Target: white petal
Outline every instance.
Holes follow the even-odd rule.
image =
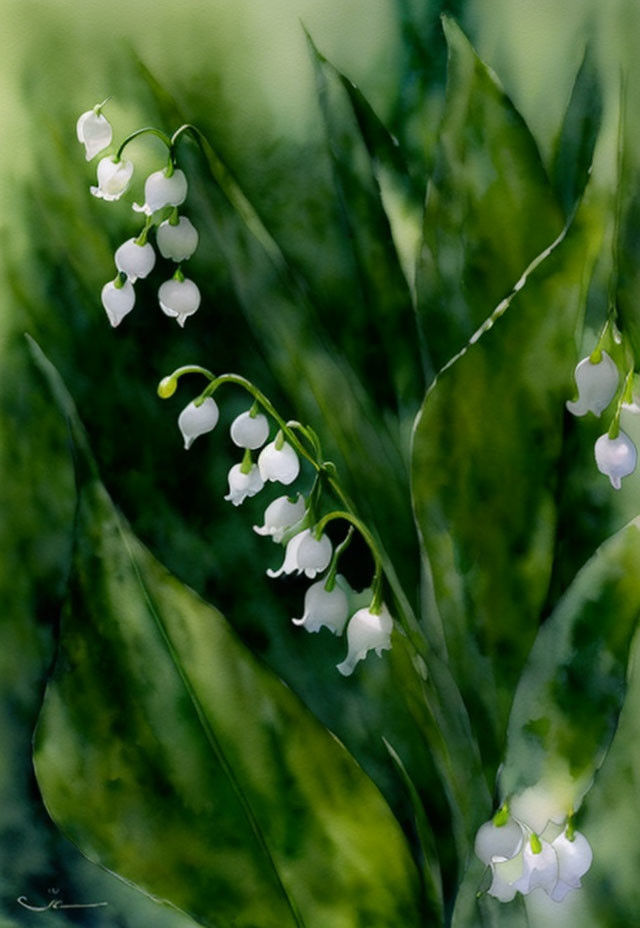
[[[116,161],[109,156],[100,160],[97,168],[98,186],[89,188],[92,194],[107,201],[114,201],[120,198],[127,189],[133,175],[134,167],[132,161]]]
[[[503,826],[495,826],[492,820],[486,822],[481,826],[476,835],[474,849],[476,854],[482,862],[488,865],[494,860],[507,860],[518,854],[523,844],[523,830],[519,823],[510,818]]]
[[[104,285],[101,292],[101,300],[104,308],[107,313],[110,323],[114,327],[118,326],[124,317],[132,310],[135,303],[135,292],[131,283],[127,280],[122,287],[116,287],[113,281]]]
[[[237,446],[254,450],[260,448],[268,438],[269,432],[269,424],[266,416],[260,413],[252,417],[249,410],[241,414],[235,418],[231,426],[230,432],[232,440]]]
[[[253,530],[260,535],[270,535],[274,542],[280,542],[288,529],[303,518],[306,508],[304,497],[298,494],[295,502],[291,502],[287,496],[279,497],[270,504],[265,511],[263,527],[253,526]]]
[[[593,854],[590,844],[584,835],[579,832],[575,832],[572,840],[569,840],[564,830],[552,843],[558,859],[558,879],[574,889],[580,886],[580,879],[590,868],[593,858]]]
[[[595,444],[595,459],[599,471],[609,477],[612,486],[616,489],[621,489],[621,479],[631,474],[635,469],[637,462],[637,451],[634,444],[627,434],[621,430],[616,439],[610,439],[606,433],[598,438]]]
[[[307,529],[301,534],[304,536],[297,550],[298,573],[304,572],[307,577],[312,579],[319,573],[326,569],[331,560],[332,552],[332,544],[328,537],[324,534],[317,540],[312,531]]]
[[[264,486],[257,467],[254,463],[248,473],[242,473],[242,464],[236,464],[231,469],[228,476],[229,488],[229,493],[223,499],[230,501],[236,506],[240,505],[247,497],[255,496]]]
[[[145,202],[143,206],[134,203],[134,210],[150,214],[167,206],[177,206],[182,204],[186,198],[188,189],[186,177],[181,170],[175,169],[170,177],[166,177],[166,169],[151,173],[145,183]]]
[[[169,220],[163,221],[159,226],[156,233],[156,241],[161,254],[164,258],[179,262],[189,259],[196,250],[199,238],[198,232],[187,217],[181,216],[176,225],[171,225]]]
[[[342,634],[348,618],[349,605],[347,596],[343,588],[344,578],[337,576],[335,585],[331,591],[325,590],[325,580],[318,581],[310,586],[305,594],[304,605],[304,613],[301,619],[292,619],[293,624],[302,626],[309,632],[318,632],[321,627],[326,627],[334,634],[338,635]]]
[[[115,264],[118,270],[126,274],[132,284],[137,278],[146,278],[155,265],[156,257],[152,246],[148,242],[143,245],[139,245],[134,237],[119,246],[114,255]]]
[[[288,542],[285,553],[285,557],[282,566],[277,570],[268,569],[266,572],[269,577],[274,578],[290,574],[298,569],[297,553],[304,536],[304,532],[296,535]]]
[[[85,155],[87,162],[110,144],[112,139],[112,129],[109,123],[102,114],[98,115],[92,110],[82,114],[77,120],[76,129],[78,140],[85,145]]]
[[[194,282],[185,278],[183,281],[172,279],[163,283],[158,290],[158,296],[160,307],[165,314],[178,320],[179,324],[183,325],[186,318],[196,312],[199,307],[201,300],[200,291]]]
[[[606,351],[602,351],[601,360],[595,365],[588,357],[581,360],[575,369],[575,378],[579,394],[579,400],[567,402],[566,407],[573,415],[582,416],[589,412],[593,412],[598,417],[614,398],[617,389],[619,380],[619,372],[615,363]]]
[[[199,406],[193,401],[186,406],[180,414],[178,420],[178,426],[183,437],[185,450],[189,449],[197,437],[212,430],[217,423],[219,416],[218,407],[212,397],[206,397]]]
[[[531,842],[526,843],[523,850],[523,876],[515,882],[514,887],[523,894],[527,894],[533,889],[539,886],[551,893],[558,879],[558,859],[554,849],[548,842],[541,840],[541,850],[537,853],[532,849]]]
[[[291,446],[285,441],[279,450],[276,446],[276,441],[273,441],[262,450],[258,459],[258,464],[263,481],[276,481],[287,485],[293,482],[299,474],[300,466],[297,454]]]
[[[391,649],[391,637],[393,622],[387,608],[383,605],[381,612],[373,615],[368,608],[360,609],[352,616],[347,627],[348,654],[345,660],[336,667],[340,673],[346,676],[350,675],[359,661],[366,657],[369,650],[374,649],[379,656],[383,650]]]

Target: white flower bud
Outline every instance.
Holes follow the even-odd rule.
[[[78,139],[85,147],[86,160],[88,161],[110,144],[112,139],[112,127],[102,114],[98,114],[93,110],[89,110],[79,117],[76,124],[76,130]]]
[[[197,437],[210,431],[216,426],[219,416],[219,409],[213,398],[207,396],[199,406],[193,401],[186,406],[180,414],[178,420],[178,426],[183,437],[185,450],[189,449]]]
[[[249,411],[242,413],[236,417],[231,425],[230,432],[232,441],[239,447],[254,450],[260,448],[268,438],[269,432],[269,424],[266,416],[260,413],[253,416]]]
[[[148,276],[155,264],[156,258],[154,250],[150,243],[139,245],[135,238],[131,238],[118,247],[114,256],[115,264],[118,270],[126,274],[132,284],[139,278],[143,279]]]
[[[187,318],[198,310],[201,300],[200,291],[195,283],[188,279],[180,280],[173,278],[161,285],[158,291],[159,306],[166,315],[176,319],[179,325],[183,327]]]
[[[253,530],[260,535],[270,535],[274,542],[281,542],[284,535],[288,529],[303,518],[306,508],[304,497],[298,494],[295,502],[291,502],[287,496],[280,497],[273,501],[265,510],[263,527],[253,526]]]
[[[360,609],[352,616],[347,627],[348,654],[345,660],[337,666],[338,671],[345,676],[351,675],[357,663],[366,657],[369,650],[374,649],[380,657],[383,650],[389,650],[391,646],[391,635],[393,627],[393,621],[385,605],[383,605],[379,614],[372,613],[369,608]]]
[[[138,203],[133,204],[133,209],[138,212],[142,212],[149,215],[166,206],[177,206],[182,204],[186,198],[188,187],[186,177],[180,169],[174,169],[172,176],[167,176],[166,169],[152,173],[146,180],[144,189],[145,197],[145,202],[141,207]]]
[[[135,302],[135,293],[131,282],[127,280],[122,287],[116,287],[113,280],[103,286],[101,293],[101,300],[112,327],[118,326],[124,317],[133,309]]]
[[[292,619],[293,624],[303,626],[309,633],[318,632],[321,627],[327,627],[333,634],[338,635],[342,634],[348,618],[349,608],[348,598],[343,587],[347,582],[339,575],[331,592],[325,589],[325,580],[318,581],[310,586],[305,594],[304,605],[304,613],[301,619]]]
[[[588,357],[580,361],[575,370],[575,378],[578,389],[579,397],[577,401],[570,401],[566,403],[566,407],[573,415],[582,416],[589,412],[599,416],[610,403],[614,397],[617,390],[619,379],[619,372],[615,363],[606,351],[602,351],[600,361],[594,364]]]
[[[177,262],[181,262],[190,258],[197,248],[199,237],[198,232],[187,217],[181,216],[177,224],[173,226],[168,219],[159,224],[156,234],[156,239],[158,248],[163,257]]]
[[[259,456],[258,465],[262,478],[265,482],[274,481],[287,485],[293,482],[299,474],[300,466],[297,454],[287,442],[283,443],[281,448],[277,448],[277,439],[264,447]]]
[[[274,578],[295,572],[299,574],[304,572],[306,576],[312,579],[329,565],[332,553],[332,545],[327,536],[323,535],[317,541],[311,530],[306,529],[296,535],[288,542],[283,563],[279,570],[267,570],[267,575]]]
[[[228,477],[229,487],[229,493],[223,498],[228,501],[231,501],[234,506],[238,506],[243,502],[245,498],[254,496],[263,488],[264,484],[260,476],[258,468],[254,463],[248,473],[243,473],[241,464],[236,464],[230,469]]]
[[[599,471],[609,477],[612,487],[616,489],[621,489],[621,480],[635,470],[637,462],[637,451],[635,445],[626,433],[621,430],[616,439],[611,439],[606,433],[598,438],[595,444],[595,459]]]
[[[126,191],[132,178],[134,167],[132,161],[116,161],[111,157],[105,157],[99,161],[97,168],[98,187],[90,187],[90,191],[95,197],[110,201],[118,200]]]

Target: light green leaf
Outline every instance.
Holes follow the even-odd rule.
[[[462,348],[499,301],[506,296],[527,265],[561,232],[562,219],[532,135],[493,74],[478,57],[455,22],[445,16],[443,22],[449,49],[449,75],[445,110],[434,171],[429,184],[424,222],[424,242],[419,278],[419,311],[434,374]]]
[[[571,392],[574,361],[573,334],[583,311],[586,289],[599,240],[590,225],[587,206],[565,238],[546,251],[544,259],[499,307],[463,352],[439,374],[426,398],[415,428],[413,455],[413,496],[417,520],[431,568],[439,625],[431,610],[428,615],[433,645],[444,648],[477,730],[483,733],[483,755],[491,767],[497,765],[513,690],[536,631],[548,587],[555,545],[557,463],[561,452],[564,404]]]
[[[330,928],[421,924],[418,875],[400,827],[377,789],[343,748],[276,676],[253,657],[220,614],[169,574],[133,535],[99,482],[73,407],[54,371],[36,351],[37,361],[54,387],[77,441],[79,495],[74,562],[63,616],[57,664],[47,691],[36,734],[34,754],[38,782],[51,817],[86,855],[158,899],[172,903],[203,925],[271,928],[285,925]]]

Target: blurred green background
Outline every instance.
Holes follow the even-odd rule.
[[[586,43],[591,43],[603,87],[604,115],[593,178],[605,201],[615,185],[615,143],[620,66],[628,71],[631,112],[635,104],[640,9],[632,1],[462,0],[445,4],[423,0],[215,0],[211,2],[126,2],[2,0],[3,62],[0,68],[0,209],[2,236],[0,335],[0,736],[0,927],[34,923],[35,916],[16,905],[17,895],[47,901],[53,888],[72,901],[109,899],[109,908],[37,916],[43,926],[69,922],[100,926],[178,925],[189,920],[153,903],[88,863],[50,826],[30,769],[30,738],[54,652],[59,606],[67,570],[74,500],[73,477],[65,428],[27,354],[22,332],[31,333],[63,374],[86,425],[107,487],[140,538],[179,577],[222,609],[247,643],[296,689],[322,721],[340,736],[388,796],[400,816],[409,816],[379,734],[399,745],[414,771],[430,768],[426,751],[403,720],[402,699],[379,666],[353,686],[336,686],[334,664],[342,657],[342,642],[291,635],[287,618],[299,613],[304,586],[247,583],[245,578],[276,564],[280,555],[248,529],[260,520],[265,501],[251,501],[237,512],[221,500],[234,454],[221,430],[183,454],[174,419],[192,395],[184,385],[176,398],[163,404],[155,397],[156,380],[181,363],[196,362],[217,370],[237,370],[255,380],[286,414],[312,423],[341,470],[358,505],[380,534],[411,601],[419,600],[419,560],[408,489],[410,429],[426,387],[408,298],[385,298],[403,289],[396,264],[382,260],[377,294],[367,293],[325,131],[304,25],[320,52],[354,82],[399,142],[418,200],[432,166],[446,78],[446,53],[439,17],[444,8],[455,16],[523,114],[548,165]],[[185,142],[183,157],[193,180],[187,211],[201,232],[201,244],[188,269],[203,291],[203,306],[182,332],[155,309],[152,283],[138,285],[138,306],[117,331],[109,330],[99,299],[100,287],[113,276],[112,250],[137,230],[137,217],[123,206],[90,198],[96,162],[87,165],[74,133],[77,115],[111,95],[107,112],[118,138],[147,123],[171,130],[187,120],[204,130],[278,245],[306,303],[299,313],[210,180],[196,148]],[[640,476],[631,477],[615,500],[593,476],[589,457],[566,494],[573,506],[590,505],[578,521],[587,534],[576,539],[581,562],[607,534],[639,511]],[[602,824],[609,800],[638,819],[637,776],[640,759],[627,745],[621,763],[606,768],[602,792],[594,791],[603,844],[623,840]],[[129,148],[138,166],[134,197],[139,200],[145,170],[161,166],[162,147],[149,138]],[[616,900],[633,899],[632,864],[606,876]],[[222,412],[227,423],[246,403],[230,391]],[[640,150],[631,123],[624,145],[632,163]],[[369,580],[356,549],[352,566],[363,587]],[[587,322],[597,327],[601,318],[597,289]],[[627,901],[606,925],[624,925]],[[625,860],[638,861],[638,839],[628,847]],[[570,541],[574,514],[569,507],[564,516]]]

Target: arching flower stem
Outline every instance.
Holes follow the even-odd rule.
[[[350,524],[347,534],[344,539],[334,550],[332,558],[324,584],[324,588],[328,593],[334,589],[336,581],[338,562],[341,555],[348,547],[352,539],[354,531],[354,526]]]
[[[628,404],[633,402],[633,376],[634,370],[632,365],[626,376],[616,407],[615,413],[608,430],[608,437],[613,440],[618,437],[620,430],[619,422],[622,409],[624,404]]]
[[[166,145],[169,150],[171,168],[173,168],[173,146],[171,138],[164,132],[154,127],[145,127],[136,130],[126,137],[120,144],[115,155],[115,160],[120,161],[125,147],[133,140],[144,134],[151,134],[157,137]]]
[[[347,521],[358,531],[369,548],[374,564],[374,575],[372,583],[373,594],[372,601],[369,611],[374,615],[380,613],[382,606],[382,580],[383,574],[381,557],[375,539],[365,524],[354,514],[345,510],[329,512],[319,520],[315,527],[315,537],[320,538],[327,524],[336,519],[341,519]]]

